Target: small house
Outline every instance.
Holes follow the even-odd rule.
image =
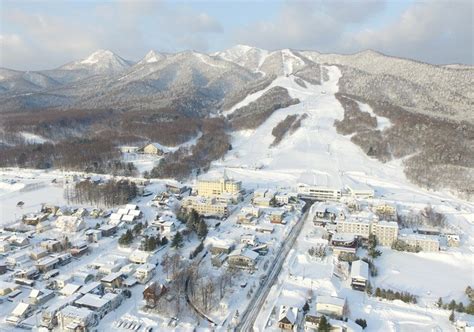
[[[81,230],[85,228],[86,224],[82,218],[75,216],[59,216],[56,221],[55,224],[57,228],[58,228],[62,231],[68,233],[74,233]]]
[[[83,254],[88,251],[88,246],[87,242],[83,241],[81,241],[72,245],[71,249],[70,250],[71,255],[75,256],[79,256]]]
[[[222,253],[228,254],[232,251],[233,247],[233,245],[231,244],[219,243],[215,243],[209,249],[212,255],[218,255]]]
[[[27,303],[21,302],[14,308],[14,309],[11,314],[11,315],[6,318],[6,320],[8,323],[16,325],[31,315],[33,311],[33,306]]]
[[[139,250],[135,250],[130,254],[129,259],[132,263],[139,264],[144,264],[148,262],[150,258],[151,254],[148,252],[143,251]]]
[[[152,264],[143,264],[142,266],[138,267],[134,275],[138,282],[142,284],[146,284],[152,277],[155,271],[156,266]]]
[[[53,240],[49,239],[51,240],[46,240],[41,242],[40,245],[43,248],[49,251],[50,252],[58,252],[62,251],[63,247],[60,241],[56,240]]]
[[[158,143],[150,143],[146,145],[137,150],[137,151],[145,154],[158,155],[162,155],[165,153],[164,149],[162,145]]]
[[[57,315],[58,323],[61,331],[73,332],[80,331],[89,331],[89,327],[93,326],[97,322],[97,318],[95,312],[89,309],[85,308],[80,308],[70,305],[68,305],[59,311]]]
[[[115,225],[106,224],[104,225],[103,225],[98,229],[102,232],[102,236],[107,237],[109,237],[113,235],[117,232],[117,226]]]
[[[365,291],[366,287],[368,283],[369,273],[369,266],[366,262],[361,260],[357,260],[357,261],[352,262],[351,273],[351,284],[352,288],[357,290],[364,291]]]
[[[37,269],[43,273],[45,273],[57,268],[60,264],[60,262],[58,258],[54,257],[49,257],[49,256],[41,259],[37,261],[35,265]]]
[[[102,231],[99,229],[91,229],[87,231],[86,230],[85,234],[87,241],[91,243],[97,243],[102,237]]]
[[[162,284],[156,283],[158,282],[152,282],[143,292],[143,298],[145,301],[147,306],[150,307],[154,307],[156,306],[158,301],[161,297],[167,293],[167,288]]]
[[[284,218],[285,212],[284,210],[275,210],[271,212],[270,217],[270,222],[274,224],[285,224]]]
[[[278,319],[278,326],[281,330],[290,331],[294,331],[297,325],[297,320],[298,308],[284,305],[282,305],[279,310]]]
[[[78,284],[70,283],[68,283],[67,285],[60,290],[60,293],[65,296],[69,296],[79,291],[79,290],[82,286]]]
[[[317,296],[316,303],[316,309],[317,313],[331,317],[339,319],[345,317],[347,311],[347,307],[346,300],[342,298],[331,296]]]
[[[0,253],[5,253],[9,251],[10,251],[11,247],[9,242],[5,241],[0,241]]]
[[[236,249],[229,254],[228,258],[228,262],[229,266],[238,268],[247,269],[254,269],[259,255],[255,252],[246,248],[242,247]]]
[[[104,317],[110,310],[109,301],[106,300],[97,295],[88,293],[78,299],[74,303],[76,307],[82,308],[86,308],[91,310],[96,313],[96,315],[100,318]]]
[[[123,280],[123,276],[121,272],[116,272],[108,275],[102,278],[101,281],[102,285],[106,288],[112,288],[110,289],[121,288],[122,286]]]

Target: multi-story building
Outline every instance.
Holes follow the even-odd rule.
[[[378,215],[382,217],[387,220],[396,220],[397,216],[397,211],[396,206],[397,205],[384,202],[384,203],[379,204],[374,206],[373,211]]]
[[[376,238],[379,245],[386,246],[390,246],[397,240],[398,234],[398,223],[391,221],[381,221],[372,223],[371,229],[371,233],[375,235]]]
[[[299,197],[304,198],[320,200],[324,201],[329,200],[339,200],[342,196],[341,189],[332,188],[323,186],[312,186],[303,184],[298,186],[297,191]]]
[[[222,193],[238,194],[241,190],[241,182],[232,180],[224,177],[216,180],[198,180],[196,189],[198,194],[201,196],[210,197],[214,197],[224,194]]]
[[[198,214],[206,216],[227,217],[229,213],[229,205],[225,203],[220,203],[214,198],[210,198],[195,196],[190,196],[183,200],[183,206],[186,210],[190,211],[191,210],[195,210]]]
[[[371,233],[371,221],[366,219],[350,219],[342,221],[337,223],[336,229],[338,233],[348,233],[356,235],[364,238],[368,238]]]
[[[410,234],[402,234],[398,239],[414,247],[418,246],[423,251],[431,252],[438,251],[440,246],[439,241],[439,237],[432,235]]]

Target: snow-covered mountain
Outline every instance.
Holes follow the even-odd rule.
[[[0,111],[29,111],[43,108],[134,111],[149,111],[166,110],[167,114],[174,112],[180,116],[206,118],[217,116],[227,117],[232,127],[232,113],[242,107],[253,104],[237,114],[245,114],[245,127],[252,123],[265,125],[267,118],[276,110],[302,101],[302,108],[309,95],[317,99],[328,92],[344,107],[344,117],[339,119],[336,128],[341,135],[351,134],[350,139],[367,154],[382,161],[405,158],[406,170],[411,178],[427,186],[442,182],[443,186],[465,186],[464,177],[473,178],[474,152],[474,114],[471,109],[474,104],[474,66],[437,66],[389,56],[373,51],[365,51],[350,55],[324,54],[314,51],[302,51],[287,49],[271,51],[243,45],[238,45],[225,50],[210,54],[188,51],[171,54],[150,51],[138,62],[134,64],[107,50],[99,50],[84,59],[72,62],[53,70],[26,72],[0,69]],[[329,68],[337,68],[340,73],[337,79],[337,92],[306,88],[321,86],[330,79]],[[273,98],[278,91],[293,96],[296,92],[304,95],[289,102],[287,98]],[[389,126],[374,125],[374,117],[385,118]],[[253,118],[250,110],[258,110],[258,118]],[[365,111],[372,108],[373,114]]]
[[[59,68],[65,70],[84,70],[89,72],[92,74],[113,75],[121,72],[125,70],[131,66],[133,62],[124,59],[109,50],[99,50],[94,52],[86,58],[66,64]]]

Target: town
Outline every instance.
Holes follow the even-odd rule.
[[[292,187],[265,186],[253,187],[229,177],[225,169],[219,176],[201,175],[189,183],[141,178],[121,178],[73,173],[55,177],[49,185],[61,189],[67,204],[56,204],[45,196],[37,211],[22,213],[25,202],[20,197],[14,208],[19,217],[0,230],[0,327],[5,330],[24,329],[66,331],[120,330],[128,331],[195,330],[197,326],[209,329],[275,331],[361,331],[371,324],[366,306],[376,307],[377,303],[390,302],[399,307],[408,306],[413,312],[431,310],[441,317],[445,325],[465,332],[471,327],[469,318],[474,312],[474,293],[469,276],[464,276],[465,299],[461,301],[447,296],[438,296],[435,288],[422,294],[408,283],[406,289],[388,288],[380,276],[387,267],[403,260],[421,262],[424,255],[462,255],[466,237],[461,228],[447,221],[446,215],[429,205],[410,205],[381,197],[370,185],[349,182],[343,187],[301,184]],[[415,270],[409,270],[405,280],[418,277]]]

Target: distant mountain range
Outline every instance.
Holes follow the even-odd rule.
[[[344,107],[344,118],[333,121],[338,134],[346,135],[368,155],[383,162],[398,159],[402,160],[407,177],[422,186],[435,189],[448,188],[461,192],[467,197],[472,197],[474,184],[474,67],[462,65],[439,66],[388,56],[370,50],[350,55],[324,54],[314,51],[283,50],[269,51],[249,46],[237,45],[229,49],[211,54],[188,51],[177,53],[148,52],[143,59],[135,63],[124,59],[111,51],[99,50],[84,59],[68,63],[56,69],[39,71],[18,71],[0,68],[0,121],[0,132],[3,136],[4,148],[18,139],[18,132],[29,132],[42,135],[51,140],[67,142],[73,137],[95,137],[99,142],[108,139],[111,147],[123,142],[132,143],[153,140],[176,145],[195,137],[198,132],[206,131],[199,141],[193,161],[187,160],[190,169],[200,167],[206,168],[212,160],[222,157],[230,140],[226,135],[241,129],[257,130],[277,110],[299,104],[298,90],[319,98],[315,88],[328,81],[328,71],[337,66],[341,75],[334,101],[337,108]],[[390,126],[380,127],[376,117],[386,118]],[[173,170],[183,162],[175,160],[168,168]],[[297,126],[312,120],[302,116]],[[367,108],[372,109],[374,114],[366,113]],[[5,151],[6,156],[12,156],[12,152]],[[314,131],[306,135],[318,135]],[[199,162],[205,158],[205,166]]]
[[[124,59],[108,50],[98,50],[85,59],[71,62],[56,69],[39,71],[16,71],[0,67],[0,112],[17,111],[41,108],[72,108],[133,110],[154,109],[178,104],[183,112],[206,116],[221,111],[256,87],[279,76],[292,74],[314,84],[319,84],[325,74],[319,70],[321,64],[338,65],[343,74],[340,84],[340,92],[375,100],[388,102],[415,112],[456,120],[474,121],[473,108],[474,90],[473,86],[474,70],[473,66],[437,66],[388,56],[372,51],[365,51],[351,55],[323,54],[313,51],[282,50],[270,51],[243,45],[238,45],[229,49],[211,54],[188,51],[172,54],[151,51],[141,60],[136,63]]]

